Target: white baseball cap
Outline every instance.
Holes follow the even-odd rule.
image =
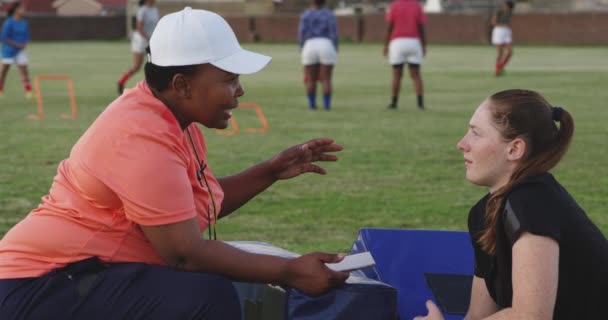
[[[228,23],[220,16],[210,11],[198,10],[187,7],[183,10],[169,14],[161,18],[153,32],[149,43],[150,51],[148,62],[161,67],[195,65],[209,63],[223,70],[236,74],[250,74],[261,70],[270,62],[271,57],[252,52],[241,48],[235,35]]]

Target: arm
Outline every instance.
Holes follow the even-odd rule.
[[[495,14],[493,14],[491,18],[491,23],[490,21],[492,27],[496,26],[497,20],[497,15]]]
[[[303,14],[301,18],[300,18],[298,30],[298,38],[300,49],[302,49],[304,44],[305,38],[304,40],[305,32],[305,21],[304,23],[305,18]]]
[[[423,55],[426,55],[426,41],[425,28],[424,24],[419,24],[418,26],[418,30],[422,47],[423,51]]]
[[[547,237],[534,235],[525,231],[514,244],[512,253],[513,259],[512,275],[513,293],[512,306],[484,319],[491,320],[509,319],[552,320],[557,294],[559,267],[559,245],[554,239]]]
[[[322,138],[317,138],[302,144],[294,146],[276,155],[272,158],[235,175],[218,179],[218,181],[224,191],[224,196],[220,217],[226,216],[246,203],[278,180],[282,180],[289,179],[308,172],[320,174],[324,174],[327,172],[322,168],[312,163],[318,161],[337,161],[337,156],[326,154],[328,152],[334,152],[342,150],[342,146],[335,144],[332,139]]]
[[[267,162],[262,162],[240,173],[227,177],[219,178],[218,181],[224,191],[224,199],[222,203],[222,208],[219,217],[225,217],[242,206],[258,194],[270,187],[277,180],[273,175],[270,167]]]
[[[145,38],[149,40],[150,38],[150,36],[146,34],[143,30],[143,21],[139,20],[137,20],[136,25],[136,29],[140,34],[141,35]]]
[[[11,39],[10,38],[11,29],[12,27],[9,21],[5,21],[2,27],[2,32],[0,36],[1,41],[9,45],[19,49],[22,49],[26,46],[16,42]]]
[[[388,52],[388,48],[390,40],[394,25],[391,21],[387,27],[387,31],[385,36],[384,43],[383,52],[384,56],[387,56]]]
[[[269,283],[297,288],[306,293],[316,295],[324,292],[346,280],[349,274],[330,270],[323,263],[328,262],[338,262],[343,258],[339,255],[314,253],[291,259],[267,255],[249,253],[235,248],[227,244],[217,241],[205,241],[200,234],[195,217],[188,220],[176,223],[157,226],[140,226],[145,235],[163,260],[170,266],[186,271],[212,273],[219,274],[236,280]]]
[[[473,283],[470,306],[465,319],[470,320],[482,319],[487,320],[506,320],[515,319],[538,320],[552,320],[557,292],[558,278],[559,246],[556,241],[548,237],[538,236],[524,232],[513,246],[512,273],[513,295],[512,307],[503,309],[499,311],[489,295],[481,278],[475,277]],[[428,315],[416,317],[415,320],[444,320],[443,316],[440,311],[431,301],[427,301]]]
[[[332,14],[330,24],[330,37],[333,43],[336,50],[337,52],[338,50],[338,41],[339,37],[338,33],[336,17]]]
[[[5,37],[4,42],[7,44],[11,46],[15,47],[19,49],[21,49],[25,48],[25,44],[20,44],[10,39],[6,38]]]
[[[489,294],[485,283],[485,279],[475,276],[474,275],[472,286],[471,296],[469,308],[465,317],[466,320],[473,320],[482,319],[495,313],[499,311],[499,308]]]
[[[149,40],[151,35],[146,34],[143,30],[144,11],[143,8],[140,8],[137,13],[136,18],[136,31],[146,39]]]
[[[474,276],[472,286],[470,305],[464,320],[475,320],[482,319],[495,313],[500,310],[494,302],[487,290],[484,279],[476,276]],[[443,314],[433,301],[427,300],[426,305],[428,312],[426,316],[417,316],[412,320],[444,320]]]
[[[2,42],[9,43],[5,41],[8,40],[10,32],[9,30],[10,26],[10,24],[8,20],[5,20],[2,26],[2,30],[0,34],[0,39]]]

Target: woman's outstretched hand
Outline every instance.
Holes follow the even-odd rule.
[[[302,144],[291,147],[269,159],[269,165],[274,175],[277,180],[283,180],[292,178],[304,173],[310,172],[320,174],[326,174],[326,170],[312,163],[319,161],[337,161],[337,156],[326,153],[342,151],[343,147],[341,145],[335,144],[333,139],[325,138],[316,138]]]

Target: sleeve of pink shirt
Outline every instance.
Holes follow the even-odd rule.
[[[137,132],[117,139],[107,151],[98,153],[93,157],[88,157],[82,164],[88,172],[100,180],[112,190],[123,203],[125,216],[137,224],[150,226],[168,224],[187,220],[196,216],[192,188],[187,172],[186,158],[180,154],[179,143],[176,138],[167,133]]]

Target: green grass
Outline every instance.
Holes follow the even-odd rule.
[[[516,87],[540,90],[552,103],[563,105],[573,114],[577,126],[573,145],[565,160],[553,172],[603,231],[608,234],[607,198],[608,194],[608,106],[608,80],[607,47],[517,47],[505,78],[493,78],[494,48],[482,46],[431,46],[423,70],[428,110],[421,112],[415,108],[415,99],[409,79],[404,80],[399,111],[386,110],[389,93],[390,70],[381,54],[381,45],[342,45],[334,81],[334,108],[331,112],[307,110],[297,45],[246,45],[246,47],[275,57],[270,66],[258,75],[241,77],[247,94],[240,101],[259,103],[271,127],[266,134],[241,134],[229,137],[205,129],[210,154],[209,162],[217,176],[234,173],[271,156],[284,148],[317,136],[333,137],[345,147],[338,162],[327,164],[328,176],[309,175],[277,184],[218,225],[220,239],[265,241],[297,252],[316,250],[347,251],[361,227],[465,230],[468,210],[486,191],[465,181],[462,155],[455,148],[476,106],[487,96],[499,90]],[[76,120],[62,120],[59,114],[69,111],[67,91],[63,82],[42,82],[46,118],[42,121],[29,121],[27,115],[35,112],[35,100],[24,100],[17,71],[11,70],[0,106],[0,234],[4,233],[35,207],[49,188],[58,163],[67,156],[73,144],[108,103],[115,98],[115,82],[131,61],[128,44],[121,42],[72,42],[68,43],[32,43],[28,48],[32,74],[63,73],[74,79],[79,116]],[[257,125],[253,111],[239,110],[234,114],[242,125]]]

